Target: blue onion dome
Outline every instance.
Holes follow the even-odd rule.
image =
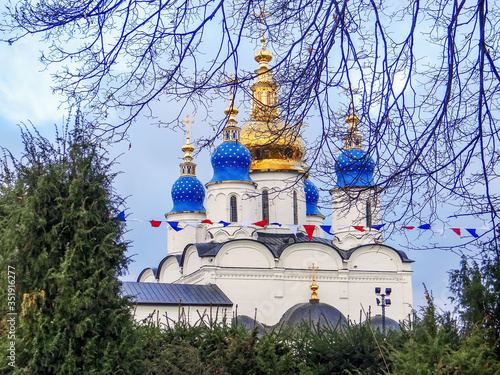
[[[207,184],[225,181],[235,181],[252,182],[249,174],[252,158],[250,152],[243,144],[239,142],[240,138],[240,129],[237,125],[235,116],[238,112],[231,99],[231,106],[225,109],[225,113],[229,116],[227,124],[223,131],[223,143],[218,146],[212,156],[211,161],[214,172],[213,178]]]
[[[335,171],[337,178],[337,187],[362,187],[373,186],[373,174],[375,166],[374,162],[370,155],[362,149],[362,139],[357,129],[357,125],[359,119],[354,112],[352,103],[346,121],[349,124],[348,133],[345,139],[345,149],[335,162]]]
[[[306,215],[319,215],[323,216],[319,210],[317,206],[319,198],[319,193],[317,188],[310,180],[306,179],[304,182],[305,188],[304,188],[306,199]]]
[[[203,184],[194,176],[181,176],[174,184],[171,193],[174,206],[170,212],[187,212],[185,211],[194,212],[192,211],[201,212],[206,212],[203,203],[205,196],[205,192]]]
[[[188,127],[187,134],[187,139],[186,143],[182,148],[182,150],[185,154],[183,161],[180,165],[180,176],[173,185],[171,193],[172,199],[174,204],[173,209],[168,213],[183,212],[206,212],[203,203],[205,196],[205,192],[203,184],[198,179],[196,176],[196,164],[193,162],[192,153],[195,147],[190,144],[189,129]],[[188,115],[186,120],[182,120],[189,126],[190,121]]]

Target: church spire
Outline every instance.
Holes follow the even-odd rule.
[[[180,176],[191,176],[196,177],[196,165],[193,161],[192,153],[195,149],[193,145],[190,144],[190,135],[189,126],[195,122],[190,119],[189,115],[186,115],[186,119],[180,121],[186,125],[186,143],[182,147],[182,151],[184,152],[184,156],[183,161],[180,165]]]
[[[317,289],[318,291],[319,287],[316,283],[315,272],[319,267],[315,267],[315,266],[314,262],[312,266],[307,268],[312,269],[312,283],[309,288],[312,292],[310,300],[310,302],[319,302],[319,298],[317,294]]]
[[[271,16],[265,13],[263,5],[260,14],[256,14],[261,23],[261,47],[255,54],[255,60],[260,64],[259,68],[255,71],[256,77],[254,82],[251,87],[252,93],[252,106],[250,114],[254,120],[268,120],[276,118],[279,113],[277,106],[278,85],[274,80],[271,69],[269,70],[268,64],[273,58],[272,53],[266,48],[265,27],[265,18]]]
[[[355,113],[352,102],[350,105],[349,112],[345,119],[348,124],[348,132],[345,138],[345,146],[346,150],[357,149],[362,149],[362,138],[358,131],[357,126],[359,119]]]
[[[234,79],[232,73],[230,78],[231,79],[227,81],[231,84],[230,93],[230,103],[228,107],[224,111],[228,118],[225,128],[223,130],[223,142],[238,142],[240,139],[240,129],[237,124],[239,123],[234,117],[239,113],[239,109],[235,106],[234,101],[233,85],[238,82]]]

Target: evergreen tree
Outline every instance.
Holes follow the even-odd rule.
[[[18,161],[11,157],[3,159],[2,183],[0,187],[0,241],[1,279],[7,280],[8,265],[15,271],[15,307],[17,314],[15,328],[15,369],[5,356],[10,340],[1,340],[0,372],[31,374],[117,374],[138,373],[139,357],[127,300],[120,297],[120,283],[117,278],[126,268],[127,260],[124,254],[127,244],[122,240],[123,226],[120,220],[114,218],[121,201],[113,192],[111,165],[97,145],[91,141],[90,127],[78,117],[72,130],[65,129],[64,134],[53,145],[33,128],[34,134],[25,128],[22,132],[24,147],[23,157]],[[6,317],[7,290],[2,289],[2,316]],[[5,317],[1,323],[2,336],[9,333],[9,325]]]
[[[490,345],[494,347],[498,356],[500,357],[500,263],[498,257],[489,258],[485,257],[482,262],[481,267],[476,261],[468,261],[465,257],[461,263],[461,269],[450,271],[450,288],[454,295],[452,300],[458,303],[456,311],[460,316],[464,326],[465,333],[479,329],[484,329],[484,339],[488,341]],[[489,252],[492,254],[498,254],[498,250]]]
[[[469,374],[495,375],[500,373],[500,363],[494,351],[494,347],[484,340],[484,330],[479,327],[475,327],[466,334],[460,331],[456,320],[452,318],[451,313],[437,314],[431,299],[422,319],[416,318],[412,329],[407,331],[403,346],[400,350],[392,350],[389,358],[392,363],[392,370],[389,374],[398,375],[413,375],[444,374],[448,375]]]

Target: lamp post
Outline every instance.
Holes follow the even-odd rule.
[[[389,298],[385,298],[391,295],[392,289],[390,288],[385,288],[385,293],[382,293],[381,288],[376,286],[375,290],[375,294],[381,298],[376,298],[377,304],[379,306],[381,306],[382,310],[382,327],[384,337],[386,334],[386,323],[385,312],[385,308],[391,306],[391,301]]]

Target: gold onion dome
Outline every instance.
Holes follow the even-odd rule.
[[[261,39],[262,46],[255,54],[255,60],[261,65],[255,72],[255,80],[251,87],[252,93],[251,120],[244,124],[241,135],[241,143],[249,149],[252,155],[251,171],[288,170],[303,172],[305,168],[303,158],[305,150],[304,143],[299,134],[298,130],[287,124],[279,118],[278,103],[278,86],[273,77],[272,72],[267,65],[272,59],[272,54],[265,46],[266,39],[263,35]]]
[[[255,53],[255,60],[260,64],[264,63],[265,64],[269,63],[272,59],[273,57],[272,53],[268,50],[267,49],[265,45],[266,40],[264,36],[262,36],[261,41],[262,44],[260,49]]]
[[[304,143],[298,133],[293,128],[287,127],[284,121],[277,119],[267,121],[250,120],[246,123],[242,131],[241,139],[241,143],[248,148],[252,156],[252,160],[251,171],[272,170],[293,170],[303,172],[304,168],[303,157],[305,149]]]

